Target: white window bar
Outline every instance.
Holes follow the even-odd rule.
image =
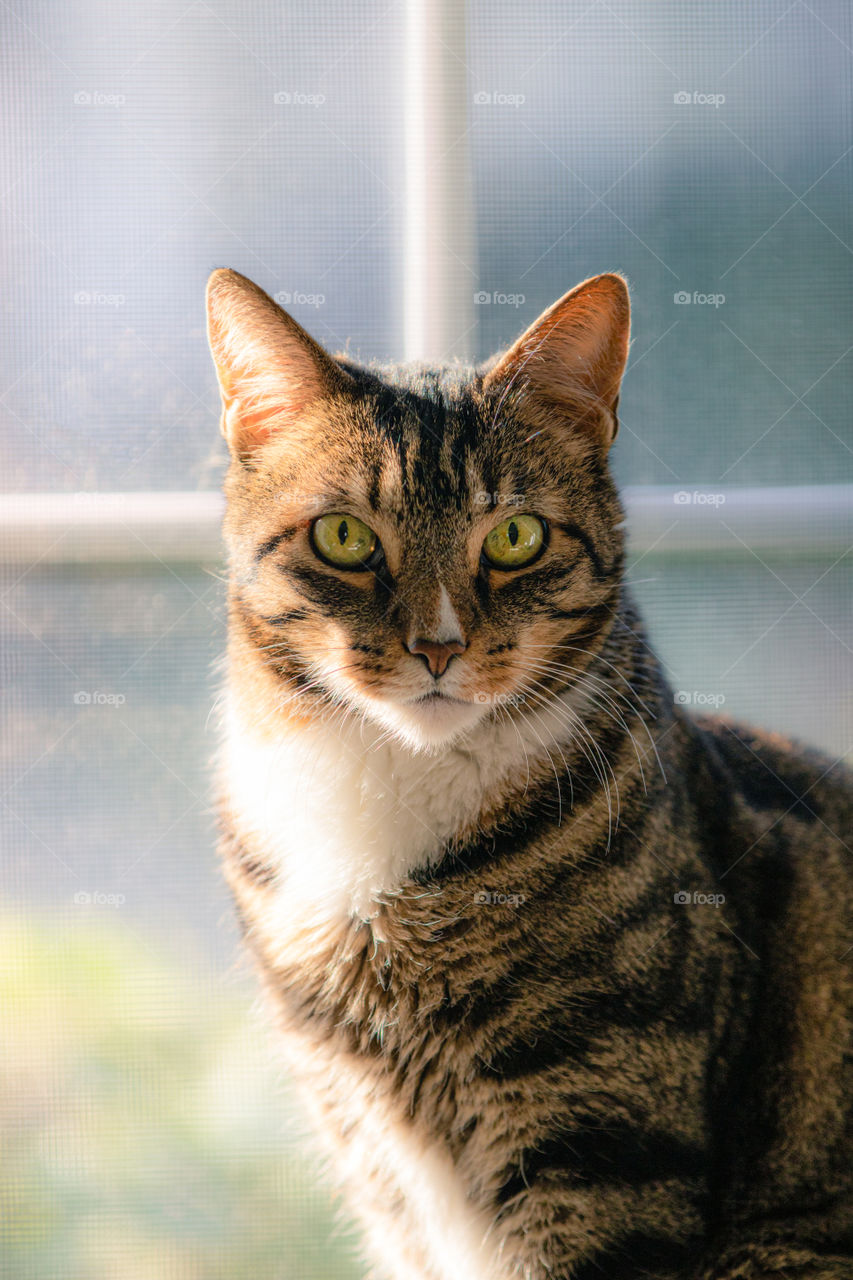
[[[474,225],[468,141],[470,89],[466,64],[466,5],[463,0],[408,0],[406,17],[405,100],[404,360],[423,361],[470,360],[474,349],[476,271]]]
[[[24,566],[65,564],[216,563],[223,557],[220,530],[224,500],[218,492],[156,492],[55,494],[22,493],[0,495],[0,562]],[[811,486],[676,490],[667,486],[631,487],[624,490],[630,555],[748,555],[751,551],[762,556],[838,556],[853,548],[853,485],[819,485]]]

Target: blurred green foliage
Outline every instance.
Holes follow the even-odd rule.
[[[309,1143],[301,1141],[299,1112],[273,1060],[270,1038],[249,1018],[250,988],[203,969],[191,974],[130,929],[117,914],[102,920],[87,910],[86,919],[69,925],[4,918],[0,935],[3,1047],[0,1062],[0,1276],[13,1280],[281,1280],[354,1280],[362,1274],[350,1234],[342,1225],[333,1196],[320,1181]]]

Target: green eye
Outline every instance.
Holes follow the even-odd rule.
[[[490,564],[503,569],[513,569],[525,566],[537,558],[545,546],[546,526],[543,520],[531,514],[518,514],[506,519],[489,533],[483,543],[483,554]]]
[[[363,569],[379,547],[377,535],[362,521],[351,515],[334,513],[318,517],[311,529],[311,540],[315,551],[321,559],[337,567],[352,569]]]

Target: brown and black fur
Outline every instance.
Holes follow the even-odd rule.
[[[351,918],[332,928],[271,936],[266,906],[282,880],[230,805],[226,778],[222,809],[224,866],[272,1009],[308,1085],[316,1074],[329,1141],[346,1147],[356,1118],[345,1089],[336,1097],[328,1063],[340,1063],[400,1121],[447,1150],[471,1204],[492,1223],[505,1274],[529,1280],[840,1280],[853,1277],[853,855],[848,847],[853,787],[841,764],[722,719],[694,720],[674,704],[624,583],[621,513],[600,440],[614,433],[616,387],[593,403],[576,384],[570,397],[539,395],[524,361],[504,371],[367,369],[317,356],[327,389],[292,411],[289,445],[255,452],[237,440],[228,485],[232,573],[230,677],[261,718],[282,686],[302,688],[298,716],[326,715],[329,695],[306,672],[330,615],[345,627],[359,678],[373,691],[395,678],[398,644],[449,541],[502,504],[481,495],[537,494],[537,510],[548,506],[553,555],[504,582],[460,557],[447,569],[482,676],[503,689],[522,653],[548,655],[549,665],[532,666],[543,700],[585,676],[596,693],[583,717],[587,733],[530,762],[530,775],[495,796],[485,784],[478,819],[381,901],[370,919]],[[311,560],[303,540],[308,521],[273,495],[331,483],[347,494],[357,470],[364,494],[398,531],[396,561],[359,584]],[[357,1212],[406,1215],[393,1187],[349,1186]],[[240,301],[249,283],[219,272]],[[265,408],[241,419],[255,429]]]

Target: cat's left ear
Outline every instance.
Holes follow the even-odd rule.
[[[582,282],[548,309],[484,375],[484,391],[515,392],[523,403],[527,402],[539,421],[560,413],[571,426],[607,449],[618,432],[617,408],[620,386],[628,354],[630,331],[630,304],[627,286],[621,275],[607,273]]]

